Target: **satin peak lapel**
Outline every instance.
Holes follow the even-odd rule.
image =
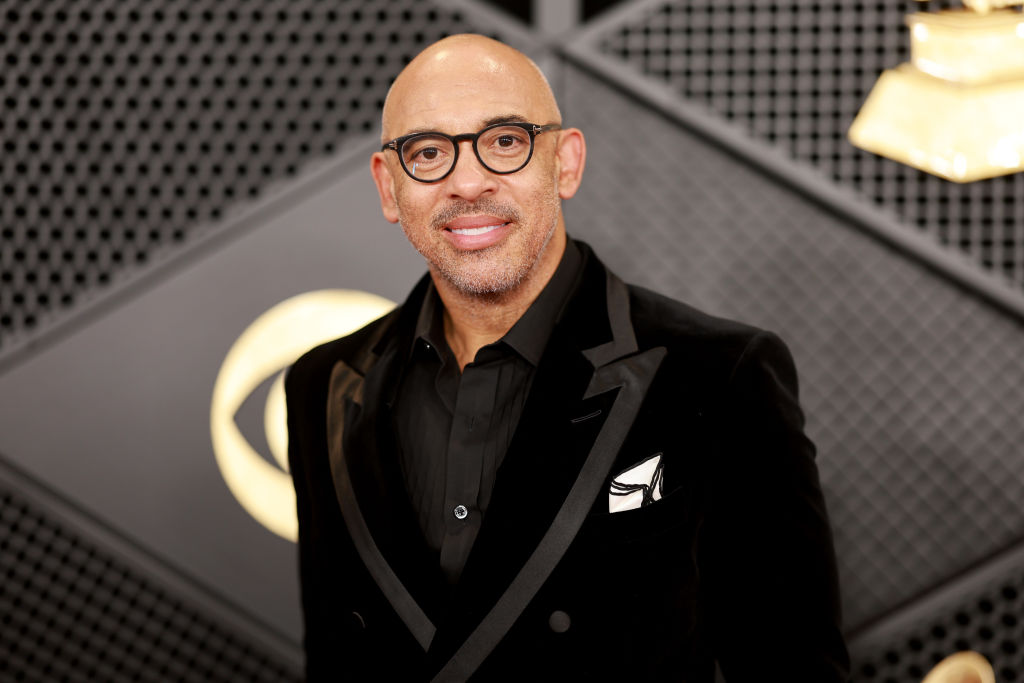
[[[353,484],[350,464],[345,452],[345,435],[362,416],[364,375],[343,362],[338,362],[332,372],[328,396],[327,419],[330,464],[336,492],[346,526],[354,544],[365,566],[398,615],[423,649],[427,650],[436,630],[434,625],[388,562],[374,539],[363,513]]]

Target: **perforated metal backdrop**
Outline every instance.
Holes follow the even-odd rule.
[[[1024,572],[1019,564],[1016,568],[938,607],[885,640],[878,639],[869,647],[856,652],[854,678],[858,681],[920,681],[929,670],[951,653],[969,650],[980,651],[992,664],[998,681],[1009,682],[1020,680],[1024,674],[1024,603]]]
[[[301,680],[298,672],[206,613],[202,606],[182,599],[111,553],[42,511],[6,482],[0,481],[0,681],[102,681],[112,683],[135,681],[197,681],[282,683]]]
[[[136,0],[125,2],[3,0],[0,6],[0,83],[2,95],[0,191],[0,350],[15,335],[31,334],[121,274],[139,268],[216,225],[236,205],[261,194],[268,186],[344,149],[348,140],[375,129],[390,80],[411,56],[441,36],[469,29],[460,15],[417,0],[255,1]]]
[[[1024,401],[1021,325],[686,132],[672,121],[567,64],[554,77],[567,122],[585,128],[591,148],[585,188],[567,209],[571,233],[588,240],[625,277],[720,313],[781,331],[795,352],[836,534],[848,626],[865,626],[1024,537],[1024,466],[1021,461]],[[0,224],[0,357],[12,341],[32,340],[116,279],[165,259],[274,183],[306,170],[374,128],[388,80],[420,46],[470,25],[458,12],[425,1],[249,2],[7,2],[0,3],[0,90],[3,94]],[[1024,286],[1024,175],[958,187],[856,151],[842,137],[879,70],[906,59],[905,2],[853,3],[681,1],[637,4],[602,41],[602,53],[633,67],[638,77],[672,85],[682,101],[696,102],[808,164],[951,249],[967,251],[984,272],[1017,288]],[[174,600],[112,560],[60,550],[24,532],[23,518],[49,538],[64,538],[9,490],[3,499],[4,610],[0,678],[32,680],[44,659],[56,657],[55,670],[72,671],[73,653],[95,647],[86,631],[66,627],[52,607],[64,592],[75,593],[73,573],[97,563],[142,604]],[[1020,640],[1022,573],[1015,568],[989,587],[958,596],[891,643],[857,651],[858,680],[917,680],[937,657],[969,645],[994,659],[1001,681],[1024,677]],[[55,652],[52,637],[36,635],[40,618],[78,644]],[[135,623],[130,598],[115,626],[130,637]],[[153,635],[146,648],[178,647],[178,636]],[[202,679],[206,660],[197,654],[183,679]],[[228,670],[246,648],[233,645],[220,656]],[[36,569],[50,567],[73,578],[43,578]],[[128,652],[122,671],[134,671],[135,654]]]
[[[907,60],[910,42],[903,16],[910,10],[959,6],[959,2],[822,2],[814,0],[763,1],[759,0],[680,0],[651,4],[604,37],[601,50],[632,65],[637,72],[670,85],[688,100],[703,104],[713,113],[742,125],[751,135],[784,149],[796,160],[814,165],[837,182],[855,188],[867,200],[898,216],[909,228],[924,231],[943,245],[966,252],[974,262],[1000,280],[1024,289],[1024,178],[1021,174],[960,186],[853,148],[845,139],[847,129],[881,71]]]

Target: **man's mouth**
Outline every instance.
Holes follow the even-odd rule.
[[[490,225],[468,228],[453,228],[449,227],[448,229],[455,234],[462,235],[480,235],[488,233],[498,228],[508,224],[507,222]]]
[[[506,237],[513,221],[489,212],[480,214],[457,216],[442,226],[447,238],[452,245],[461,250],[478,250],[493,246],[503,241]]]

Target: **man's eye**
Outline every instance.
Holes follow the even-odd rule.
[[[528,145],[528,141],[520,135],[516,133],[502,133],[495,138],[491,144],[496,147],[503,149],[510,149],[524,145]]]
[[[447,151],[441,147],[434,145],[427,145],[415,149],[409,150],[409,155],[406,161],[409,164],[418,164],[422,166],[433,165],[444,161]]]
[[[519,130],[510,131],[507,130],[503,131],[498,131],[483,140],[483,149],[487,150],[486,154],[494,154],[506,157],[513,155],[517,156],[523,153],[529,148],[529,139],[524,137]]]

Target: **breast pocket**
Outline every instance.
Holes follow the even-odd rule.
[[[592,512],[585,521],[582,531],[594,540],[610,543],[636,543],[661,536],[687,524],[692,516],[687,491],[678,489],[642,507],[614,512]],[[596,508],[603,502],[599,500]]]
[[[614,604],[645,604],[676,603],[674,596],[689,593],[697,581],[696,549],[700,528],[686,491],[678,490],[667,494],[660,501],[641,508],[615,513],[592,513],[586,519],[565,563],[567,572],[574,572],[577,577],[586,576],[587,594],[615,595]]]

